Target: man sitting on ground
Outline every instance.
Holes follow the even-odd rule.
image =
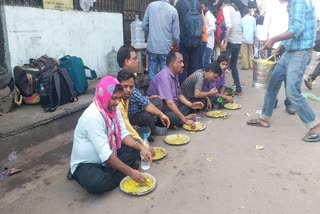
[[[203,88],[206,82],[214,82],[222,73],[221,69],[218,63],[216,62],[215,62],[210,64],[206,67],[204,71],[201,69],[197,70],[184,81],[181,86],[181,92],[190,102],[194,102],[198,101],[202,102],[207,105],[207,110],[210,110],[212,107],[211,102],[209,98],[210,96],[214,96],[218,93],[216,88],[213,88],[207,92],[203,92]]]
[[[117,106],[121,99],[123,92],[123,88],[115,78],[108,76],[102,79],[98,84],[93,102],[83,113],[79,119],[75,129],[70,164],[71,169],[68,174],[68,177],[75,179],[81,186],[89,192],[99,194],[113,189],[119,186],[120,181],[126,176],[130,176],[134,180],[138,182],[146,182],[144,177],[137,169],[140,167],[136,164],[140,157],[140,152],[151,164],[152,160],[152,153],[131,136],[127,130]]]
[[[117,79],[122,86],[124,90],[122,98],[119,103],[118,107],[121,113],[121,115],[128,131],[129,131],[132,137],[141,142],[139,143],[143,143],[143,142],[142,138],[144,133],[147,133],[149,136],[151,131],[149,127],[145,126],[144,127],[140,127],[136,130],[137,129],[133,128],[129,120],[128,116],[129,100],[134,90],[135,86],[134,87],[135,78],[134,74],[131,72],[126,71],[118,72]]]
[[[136,87],[130,97],[129,104],[128,112],[130,123],[134,126],[149,126],[151,130],[151,135],[166,135],[167,129],[170,125],[170,121],[168,117],[162,112],[158,109],[161,109],[163,104],[161,99],[157,96],[153,96],[147,97],[142,95]],[[118,51],[117,55],[117,59],[119,66],[122,69],[118,72],[127,71],[134,73],[138,71],[138,59],[136,53],[135,48],[129,45],[123,45]],[[165,127],[160,127],[155,125],[159,117]],[[149,139],[151,141],[153,141],[153,138]]]
[[[200,102],[190,102],[181,94],[179,80],[178,75],[182,73],[184,64],[182,54],[177,51],[173,50],[168,53],[166,60],[166,67],[159,72],[150,83],[147,93],[149,96],[153,95],[157,95],[161,97],[164,101],[165,105],[164,106],[163,111],[170,119],[172,128],[177,128],[177,126],[181,126],[184,124],[194,127],[194,115],[188,115],[191,109],[202,109],[204,105]]]

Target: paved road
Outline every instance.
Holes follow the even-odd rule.
[[[319,213],[320,187],[320,144],[307,144],[300,139],[307,131],[297,116],[291,116],[285,113],[283,104],[284,94],[283,89],[279,96],[279,107],[275,110],[270,128],[249,127],[244,123],[250,118],[245,113],[254,114],[258,107],[262,105],[264,91],[251,88],[252,71],[241,71],[241,79],[245,84],[243,97],[237,97],[237,102],[244,106],[241,110],[227,112],[231,115],[227,120],[203,118],[204,122],[207,127],[205,131],[194,133],[190,133],[183,130],[171,131],[173,133],[184,133],[190,136],[191,142],[184,146],[170,146],[165,144],[162,137],[157,137],[157,142],[153,145],[165,147],[168,151],[167,157],[153,164],[149,172],[156,177],[158,184],[155,190],[148,195],[137,197],[124,194],[118,189],[102,195],[92,195],[84,191],[76,182],[68,181],[65,177],[68,166],[72,137],[72,132],[58,136],[18,154],[18,159],[8,165],[20,167],[25,171],[0,182],[0,209],[2,214],[31,213],[35,214],[52,213],[110,213],[181,214],[191,213],[246,214],[286,214]],[[320,116],[319,102],[309,101],[315,111]],[[320,97],[320,87],[318,83],[312,92]],[[255,145],[264,145],[264,150],[257,150]],[[317,61],[313,61],[309,68],[309,74]],[[303,85],[302,90],[308,91]]]

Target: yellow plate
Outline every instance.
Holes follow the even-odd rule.
[[[228,113],[218,110],[214,110],[216,111],[210,111],[205,114],[209,117],[216,118],[222,118],[228,115],[226,114]]]
[[[143,184],[141,184],[135,181],[128,176],[122,179],[122,180],[120,183],[120,189],[125,193],[132,195],[143,195],[148,193],[155,189],[157,182],[155,178],[151,175],[148,173],[142,173],[146,179],[146,182]]]
[[[205,129],[206,127],[204,124],[200,123],[195,123],[195,129],[192,129],[191,126],[184,124],[183,127],[185,130],[190,131],[201,131]]]
[[[164,139],[167,144],[174,145],[182,145],[187,144],[190,140],[189,136],[182,134],[172,134],[174,135],[169,135],[164,138],[166,139]]]
[[[153,147],[153,148],[155,152],[155,156],[153,156],[152,160],[155,161],[155,160],[159,160],[163,158],[167,155],[167,150],[161,147]]]
[[[232,110],[241,109],[242,107],[242,105],[233,103],[226,103],[224,106],[224,108]]]

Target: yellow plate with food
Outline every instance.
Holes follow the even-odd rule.
[[[183,127],[185,130],[190,131],[201,131],[205,129],[207,127],[203,124],[201,123],[197,123],[196,121],[195,126],[193,129],[191,126],[184,124]]]
[[[135,181],[128,176],[122,179],[122,180],[120,183],[120,189],[124,192],[131,195],[143,195],[148,193],[155,189],[157,183],[155,178],[151,175],[148,173],[142,173],[146,180],[144,183],[140,183]]]
[[[153,147],[155,153],[152,159],[153,161],[162,159],[163,158],[167,155],[167,150],[161,147]]]
[[[174,145],[183,145],[189,143],[190,139],[189,136],[182,134],[172,134],[174,135],[169,135],[164,138],[166,139],[164,139],[167,144]]]
[[[205,114],[209,117],[216,118],[222,118],[227,116],[227,113],[219,110],[213,110],[215,111],[210,111]]]
[[[242,105],[234,103],[226,103],[224,106],[224,108],[232,110],[241,109],[242,107]]]

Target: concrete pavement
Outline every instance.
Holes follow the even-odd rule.
[[[204,214],[208,213],[229,214],[280,214],[284,213],[297,214],[307,213],[318,214],[320,209],[320,166],[320,143],[310,144],[301,140],[307,130],[297,116],[288,115],[284,110],[284,91],[280,91],[278,108],[274,112],[270,128],[248,127],[245,122],[257,115],[252,115],[263,103],[264,90],[252,88],[252,71],[240,70],[241,81],[245,83],[242,97],[236,97],[236,101],[243,105],[243,109],[234,111],[226,110],[230,115],[227,120],[202,117],[207,128],[203,132],[190,133],[181,129],[169,133],[184,133],[190,136],[192,142],[183,146],[171,146],[164,143],[164,137],[157,137],[154,146],[161,146],[167,149],[168,153],[167,157],[153,164],[148,172],[157,178],[158,184],[154,191],[144,196],[132,196],[122,193],[119,188],[102,195],[93,195],[86,192],[74,181],[70,181],[65,178],[68,167],[72,138],[72,131],[57,136],[37,145],[18,153],[16,161],[5,163],[9,166],[18,167],[24,169],[21,173],[0,181],[0,212],[5,214],[22,213],[98,213],[127,213],[178,214],[195,213]],[[320,96],[320,87],[317,83],[311,92],[303,85],[301,90]],[[309,101],[317,115],[320,115],[319,102]],[[308,69],[307,73],[311,73],[317,61],[313,60]],[[255,145],[264,145],[264,150],[257,150]],[[231,74],[228,74],[228,82],[232,80]],[[248,117],[246,112],[253,116]]]

